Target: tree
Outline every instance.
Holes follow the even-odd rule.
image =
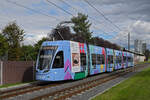
[[[4,60],[5,57],[8,51],[8,43],[4,36],[0,34],[0,60]]]
[[[25,34],[24,30],[19,27],[16,23],[17,22],[13,22],[9,23],[2,31],[2,34],[6,39],[8,43],[9,47],[8,52],[8,60],[19,60],[20,59],[21,51],[20,44],[23,40],[24,36],[24,32]]]
[[[22,55],[20,59],[24,61],[30,61],[35,60],[36,56],[35,58],[34,51],[35,51],[33,46],[31,45],[24,45],[21,47],[22,53]]]
[[[146,50],[145,50],[144,54],[146,58],[145,60],[148,61],[148,59],[150,55],[150,51],[148,49]]]
[[[78,16],[76,17],[71,18],[72,23],[73,21],[74,26],[72,26],[73,30],[75,31],[78,36],[79,37],[83,37],[85,41],[83,42],[88,42],[86,43],[90,42],[92,36],[92,32],[90,32],[90,29],[91,23],[89,23],[88,16],[81,13],[78,13]]]
[[[65,26],[66,27],[61,27],[54,29],[53,30],[51,34],[49,34],[49,38],[53,37],[55,40],[64,40],[62,39],[67,40],[71,40],[72,38],[72,34],[69,27]]]

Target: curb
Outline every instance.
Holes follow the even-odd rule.
[[[12,86],[8,87],[0,88],[0,91],[5,91],[9,90],[16,89],[24,87],[31,86],[34,84],[40,83],[38,82],[40,81],[37,81],[29,83],[19,84],[15,86]]]

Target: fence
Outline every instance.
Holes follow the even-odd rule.
[[[34,81],[35,79],[35,72],[34,61],[0,61],[0,83],[1,85],[6,84],[16,83],[25,82]]]
[[[0,61],[0,85],[3,84],[2,78],[3,80],[2,76],[3,77],[2,73],[3,74],[2,72],[3,68],[3,62]]]

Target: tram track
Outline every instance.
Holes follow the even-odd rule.
[[[82,81],[81,84],[79,79],[78,82],[79,84],[74,85],[66,88],[64,88],[54,91],[53,92],[38,96],[31,98],[33,100],[48,100],[46,99],[51,100],[51,99],[54,100],[62,100],[68,98],[70,98],[72,96],[90,89],[106,82],[114,79],[120,76],[122,76],[128,73],[139,69],[140,68],[142,68],[140,64],[139,67],[133,67],[121,70],[119,70],[114,73],[109,75],[105,75],[104,77],[96,78],[95,80],[91,80],[83,82]],[[60,82],[56,83],[49,84],[42,86],[38,85],[34,85],[26,87],[19,88],[11,90],[6,91],[2,91],[0,95],[0,99],[6,99],[14,97],[19,95],[23,95],[28,93],[32,93],[31,94],[35,91],[38,91],[46,89],[52,87],[56,87],[56,86],[64,84],[64,82]],[[91,76],[94,77],[96,76]]]
[[[51,84],[43,85],[45,86],[37,84],[29,86],[17,88],[18,89],[13,89],[5,91],[0,92],[0,99],[4,99],[16,96],[31,92],[41,90],[39,89],[44,89],[49,87],[53,87],[58,85],[62,83],[63,82],[58,82],[60,83]]]
[[[142,68],[143,67],[131,67],[133,68],[124,69],[124,70],[117,73],[118,74],[109,75],[111,76],[106,76],[106,77],[94,80],[80,84],[77,85],[72,87],[66,88],[62,90],[51,93],[49,93],[45,95],[31,99],[34,100],[64,100],[73,96],[74,95],[76,95],[86,91],[93,88],[94,87],[98,86],[102,84],[117,78],[121,76],[123,76],[131,72],[137,71],[138,70]]]
[[[97,86],[106,82],[114,79],[121,76],[126,74],[132,71],[133,70],[128,70],[126,71],[120,71],[119,73],[112,75],[109,76],[109,75],[105,77],[98,79],[87,82],[85,82],[81,84],[76,85],[71,87],[65,88],[61,90],[53,92],[54,93],[49,93],[45,95],[31,99],[34,100],[63,100],[77,94],[85,91]]]

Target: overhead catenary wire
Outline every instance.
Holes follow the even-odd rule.
[[[121,29],[109,19],[99,10],[88,1],[86,0],[84,0],[88,5],[94,9],[96,10],[94,11],[96,11],[106,20],[116,27],[117,29],[121,31]]]
[[[63,0],[60,0],[60,1],[73,9],[77,12],[78,12],[78,10],[70,5],[70,4]],[[97,22],[102,23],[101,21],[97,20],[90,16],[88,16],[89,18]]]
[[[75,17],[73,14],[62,8],[56,4],[48,0],[46,0],[47,2],[58,8],[68,14],[74,17]],[[94,26],[92,27],[94,27],[98,30],[102,31],[104,34],[108,34],[109,36],[109,33],[104,32],[106,31],[101,30]]]
[[[79,11],[75,8],[71,6],[73,5],[71,5],[65,1],[64,0],[60,0],[60,1],[73,9],[77,12]],[[94,18],[90,16],[88,16],[89,18],[93,20],[97,23],[102,24],[105,26],[103,23],[103,22],[100,21],[95,19],[96,18]],[[115,32],[112,28],[111,30],[114,32]],[[105,32],[104,31],[104,33],[105,33]]]
[[[48,2],[61,10],[70,15],[75,16],[73,14],[67,11],[56,4],[48,0],[45,0]]]
[[[17,6],[30,10],[34,12],[39,13],[45,16],[56,19],[56,20],[60,20],[59,19],[53,16],[51,16],[42,12],[36,10],[25,6],[21,4],[8,0],[5,0],[8,2]],[[74,15],[69,12],[58,6],[54,3],[47,0],[47,1],[51,3],[58,8],[71,15],[74,16]],[[52,26],[51,28],[53,28]],[[105,31],[105,33],[106,33],[106,32]]]
[[[32,11],[43,15],[48,17],[53,18],[57,20],[59,20],[59,19],[53,16],[51,16],[42,12],[36,10],[25,6],[21,4],[8,0],[5,0],[8,2],[17,6],[27,9]],[[58,6],[54,3],[48,0],[47,1],[58,8],[62,10],[66,13],[71,15],[74,16],[74,15],[62,8]],[[107,33],[102,30],[101,31],[104,33]]]
[[[37,13],[48,17],[53,18],[57,20],[59,20],[59,19],[53,16],[51,16],[40,11],[38,11],[36,10],[25,6],[16,2],[11,1],[9,0],[5,0],[8,2],[17,6],[30,10]],[[73,14],[58,6],[54,3],[48,0],[47,1],[52,4],[58,8],[71,15],[74,16]],[[107,34],[109,33],[107,33],[102,30],[101,30],[103,33]],[[98,30],[100,30],[99,28]]]
[[[16,2],[15,2],[9,0],[5,0],[8,2],[15,5],[29,10],[37,13],[51,18],[58,20],[61,20],[53,16],[51,16],[40,11],[38,11],[36,10],[25,6]]]

